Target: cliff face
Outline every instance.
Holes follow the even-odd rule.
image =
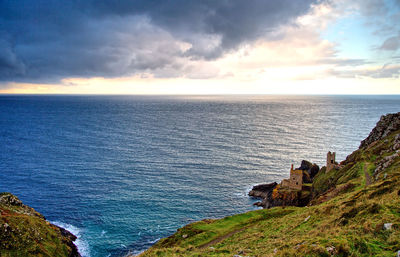
[[[74,243],[76,237],[68,231],[49,223],[43,216],[32,208],[23,204],[17,197],[9,193],[0,193],[0,256],[60,256],[78,257],[80,256]]]
[[[384,116],[373,131],[366,142],[349,156],[336,168],[326,173],[324,166],[313,178],[311,201],[308,206],[303,208],[288,206],[253,211],[216,220],[204,220],[185,226],[169,237],[159,241],[140,256],[304,256],[395,256],[400,250],[400,150],[400,128],[397,127],[398,114]],[[252,194],[262,197],[270,196],[276,199],[275,184],[261,185]],[[282,195],[286,195],[290,202],[293,191],[285,193],[281,190]]]
[[[391,133],[400,129],[400,112],[397,112],[399,113],[383,115],[378,122],[367,138],[362,141],[359,148],[363,148],[378,140],[380,140],[387,136]]]
[[[255,204],[264,208],[268,208],[276,206],[303,206],[307,205],[311,202],[320,202],[323,198],[319,196],[330,190],[330,192],[336,192],[336,185],[344,183],[364,174],[360,170],[359,164],[367,161],[369,155],[375,158],[373,166],[368,163],[370,169],[374,168],[374,171],[368,176],[369,184],[373,179],[377,179],[384,170],[393,164],[398,156],[398,151],[400,148],[400,134],[396,133],[400,128],[400,113],[390,114],[382,116],[367,138],[362,141],[360,147],[346,158],[342,163],[342,167],[338,169],[334,169],[326,173],[326,167],[323,167],[320,172],[319,167],[303,160],[300,167],[296,169],[306,170],[309,177],[303,176],[303,183],[312,183],[311,191],[308,187],[300,191],[282,190],[277,184],[273,188],[262,185],[255,186],[250,192],[249,196],[257,197],[263,200]],[[384,158],[376,158],[381,155]],[[307,191],[311,192],[308,195]]]

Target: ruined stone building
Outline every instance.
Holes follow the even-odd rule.
[[[303,170],[294,170],[293,165],[292,163],[290,173],[290,177],[291,178],[282,180],[281,185],[282,188],[287,188],[296,190],[300,190],[302,189],[303,179]]]
[[[327,172],[328,172],[333,169],[337,167],[337,165],[335,161],[335,157],[336,153],[335,152],[331,153],[330,150],[327,154],[326,171]]]

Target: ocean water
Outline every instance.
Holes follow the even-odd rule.
[[[24,202],[45,215],[47,219],[70,230],[79,237],[77,244],[82,256],[123,256],[129,252],[137,253],[149,247],[160,238],[171,234],[184,224],[207,218],[215,218],[256,209],[251,204],[255,201],[246,195],[253,184],[277,181],[287,177],[292,163],[298,166],[303,158],[323,166],[327,151],[336,151],[339,162],[357,148],[383,114],[400,111],[400,96],[114,96],[22,96],[2,95],[0,99],[0,190],[14,193]]]

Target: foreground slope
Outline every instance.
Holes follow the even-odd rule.
[[[140,256],[288,256],[395,256],[400,249],[400,163],[399,150],[400,146],[399,113],[394,121],[384,121],[387,116],[383,117],[366,141],[361,144],[360,148],[347,157],[340,168],[326,173],[322,168],[315,178],[313,184],[313,199],[308,207],[277,207],[270,209],[258,210],[232,216],[217,220],[205,220],[190,224],[180,229],[170,237],[162,239]]]
[[[75,245],[72,242],[77,238],[66,230],[51,224],[39,213],[32,208],[25,205],[15,196],[9,193],[0,193],[0,257],[15,256],[65,256],[76,257],[80,256]]]

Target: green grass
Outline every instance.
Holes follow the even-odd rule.
[[[394,153],[390,152],[380,155],[383,150],[389,149],[393,140],[393,135],[389,135],[387,142],[379,142],[372,147],[355,151],[348,159],[342,168],[328,173],[322,172],[317,175],[313,184],[313,193],[315,197],[323,196],[329,188],[339,188],[345,185],[351,185],[333,194],[333,198],[329,198],[320,204],[306,207],[277,207],[267,210],[260,210],[232,216],[217,220],[206,220],[190,224],[178,230],[174,235],[161,240],[140,256],[231,256],[236,255],[249,256],[395,256],[400,247],[400,158],[396,159],[394,163],[384,171],[387,175],[385,179],[372,180],[370,186],[365,185],[364,166],[368,174],[372,177],[375,166],[383,157]],[[383,229],[383,223],[393,223],[392,230]]]
[[[65,242],[67,239],[61,235],[60,230],[46,221],[43,216],[31,208],[24,205],[17,204],[15,205],[2,201],[0,205],[0,256],[5,257],[24,256],[69,256],[71,252],[71,248]],[[9,197],[16,199],[20,202],[16,197],[8,193],[0,193],[0,196]]]

